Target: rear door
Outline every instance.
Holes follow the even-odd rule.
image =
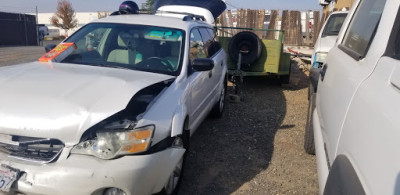
[[[371,75],[380,57],[383,55],[385,46],[382,42],[384,35],[384,31],[376,37],[375,34],[379,28],[382,14],[386,0],[362,0],[356,2],[354,6],[355,12],[346,19],[345,25],[349,25],[346,31],[342,31],[338,39],[338,46],[333,47],[328,55],[327,60],[322,69],[317,94],[317,111],[319,119],[320,127],[324,141],[329,167],[336,156],[337,148],[344,120],[347,114],[349,105],[357,89],[363,81]]]
[[[219,97],[219,93],[221,89],[222,86],[217,84],[222,84],[222,73],[224,69],[223,62],[223,54],[219,52],[221,49],[214,39],[214,35],[212,29],[203,27],[204,28],[200,28],[200,32],[203,38],[207,52],[207,57],[213,60],[215,65],[213,69],[209,72],[210,76],[209,84],[212,86],[212,91],[210,91],[210,94],[213,99],[217,101]]]

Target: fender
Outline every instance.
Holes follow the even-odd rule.
[[[181,105],[175,110],[174,115],[172,120],[171,137],[176,137],[174,136],[182,135],[183,133],[184,125],[187,114],[187,109],[185,105]]]
[[[359,177],[355,169],[349,159],[344,155],[338,155],[334,161],[327,180],[324,191],[324,195],[347,194],[365,195],[366,193],[361,182]]]

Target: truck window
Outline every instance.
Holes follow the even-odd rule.
[[[347,13],[339,13],[341,14],[337,14],[331,15],[331,16],[327,22],[323,31],[322,37],[331,36],[336,36],[338,35],[340,30],[347,15]]]
[[[360,4],[353,18],[345,35],[344,40],[342,44],[349,50],[359,55],[359,58],[364,58],[373,39],[377,28],[379,24],[382,13],[386,2],[386,0],[363,0]]]

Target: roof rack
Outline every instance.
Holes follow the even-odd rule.
[[[194,20],[205,21],[205,20],[204,16],[194,15],[195,14],[191,14],[186,16],[183,18],[183,21],[192,21]]]
[[[157,11],[157,13],[161,13],[162,15],[162,13],[173,14],[186,15],[185,17],[184,15],[183,21],[206,21],[205,17],[200,15],[196,15],[191,13],[182,12],[166,11],[159,11],[161,10]]]

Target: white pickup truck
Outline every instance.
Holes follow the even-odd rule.
[[[317,158],[320,194],[400,194],[400,155],[397,151],[400,147],[400,58],[400,14],[399,10],[400,0],[356,0],[353,7],[343,25],[335,45],[330,51],[320,73],[320,77],[315,101],[316,107],[310,120],[312,120],[316,154]]]

